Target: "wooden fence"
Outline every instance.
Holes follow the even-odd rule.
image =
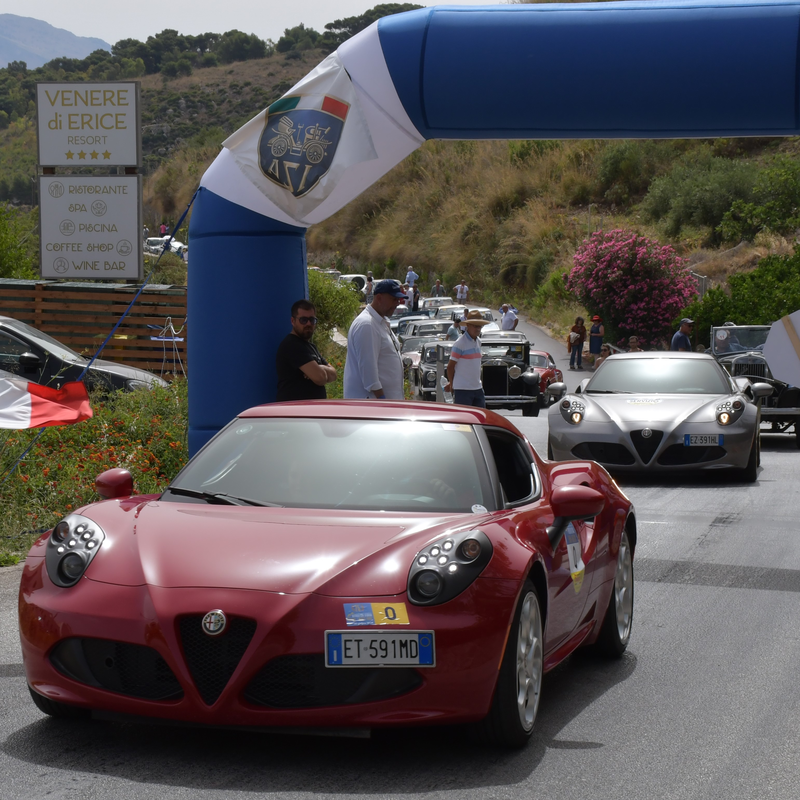
[[[7,316],[31,325],[87,357],[93,355],[128,307],[140,286],[134,285],[10,280],[0,280],[0,316]],[[99,357],[146,369],[166,377],[187,371],[186,287],[147,286],[138,298]],[[169,329],[170,321],[176,333]]]

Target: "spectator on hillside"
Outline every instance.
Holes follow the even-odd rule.
[[[431,290],[431,297],[445,297],[445,288],[441,283],[438,278]]]
[[[416,280],[419,279],[419,275],[415,272],[412,266],[409,265],[405,280],[412,288],[414,285]]]
[[[468,296],[469,288],[466,284],[464,279],[462,279],[459,285],[453,288],[456,294],[456,299],[459,303],[463,302],[467,302]]]

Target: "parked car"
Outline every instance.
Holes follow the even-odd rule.
[[[733,326],[711,327],[711,346],[709,351],[734,378],[745,378],[753,382],[765,382],[773,387],[773,394],[760,400],[762,431],[773,433],[789,433],[793,428],[796,445],[800,449],[800,387],[790,385],[774,378],[763,354],[763,347],[772,326],[765,325]]]
[[[538,416],[540,407],[545,402],[540,400],[541,377],[538,369],[530,364],[530,344],[525,334],[508,331],[485,331],[490,326],[484,326],[480,339],[481,345],[482,382],[487,408],[521,409],[524,416]]]
[[[438,336],[412,336],[403,338],[401,348],[401,353],[404,358],[404,363],[406,357],[411,361],[406,365],[409,370],[409,374],[418,368],[423,348],[425,344],[439,341]]]
[[[451,297],[431,297],[427,298],[424,298],[419,305],[424,308],[437,308],[444,305],[450,305],[454,302]]]
[[[425,318],[409,321],[405,327],[404,336],[412,336],[445,335],[452,324],[452,321]]]
[[[64,383],[78,380],[88,360],[57,340],[29,325],[9,317],[0,317],[0,369],[22,379],[59,389]],[[83,379],[88,388],[107,390],[123,389],[130,390],[141,387],[167,384],[161,378],[145,370],[106,360],[96,359]]]
[[[449,360],[449,354],[453,344],[453,341],[436,341],[423,345],[417,368],[409,372],[409,380],[412,393],[415,398],[427,401],[436,401],[437,368],[437,347],[440,347],[444,355],[444,368]]]
[[[417,319],[428,318],[431,316],[431,310],[427,309],[415,311],[404,305],[399,305],[389,319],[391,330],[397,334],[399,323],[407,318],[413,318]]]
[[[568,394],[563,383],[551,384],[548,390],[559,401],[550,407],[548,418],[548,453],[554,459],[593,459],[613,472],[669,472],[683,474],[696,470],[737,471],[746,482],[756,481],[760,454],[758,398],[770,395],[773,389],[765,383],[736,382],[710,355],[684,352],[643,352],[610,355],[590,378],[582,381],[576,393]]]
[[[529,363],[531,368],[536,371],[539,377],[539,402],[540,408],[544,408],[552,403],[553,399],[547,393],[547,389],[552,383],[563,382],[563,372],[557,368],[555,361],[552,355],[545,351],[537,351],[531,350],[529,356]]]
[[[505,418],[482,409],[400,402],[331,401],[270,404],[245,411],[200,450],[162,494],[134,496],[131,473],[117,468],[98,475],[96,484],[103,500],[72,511],[33,544],[22,571],[18,608],[22,663],[33,702],[45,714],[66,719],[90,715],[228,727],[367,730],[401,724],[474,724],[488,741],[513,748],[525,745],[535,728],[543,677],[579,647],[593,645],[606,656],[620,658],[630,641],[633,610],[636,525],[634,507],[602,468],[591,462],[558,464],[542,461],[521,433]],[[69,728],[59,728],[59,740],[70,741]]]
[[[154,255],[160,255],[164,249],[164,245],[169,239],[168,235],[163,237],[150,237],[145,240],[144,251]],[[173,238],[170,243],[170,252],[181,255],[188,246]]]

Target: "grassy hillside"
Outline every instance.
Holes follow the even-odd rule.
[[[463,277],[488,300],[510,299],[529,308],[548,308],[567,319],[575,309],[563,301],[561,273],[570,268],[573,252],[590,231],[624,227],[671,244],[713,282],[752,267],[766,254],[791,252],[800,194],[800,142],[795,138],[701,141],[429,142],[338,214],[308,231],[309,261],[326,264],[333,258],[349,270],[399,276],[412,263],[426,282],[438,276],[450,287]],[[324,58],[323,50],[276,52],[269,57],[194,70],[193,75],[171,78],[158,74],[142,76],[145,220],[152,228],[162,220],[175,221],[191,198],[205,169],[214,160],[225,137],[285,92]],[[32,112],[0,129],[0,177],[21,166],[34,177],[36,157]],[[745,237],[723,232],[723,221],[737,203],[748,209],[782,207],[784,218]]]

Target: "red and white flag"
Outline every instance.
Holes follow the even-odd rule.
[[[22,429],[71,424],[91,418],[93,414],[85,385],[81,382],[71,382],[58,389],[14,379],[0,379],[0,429]]]

